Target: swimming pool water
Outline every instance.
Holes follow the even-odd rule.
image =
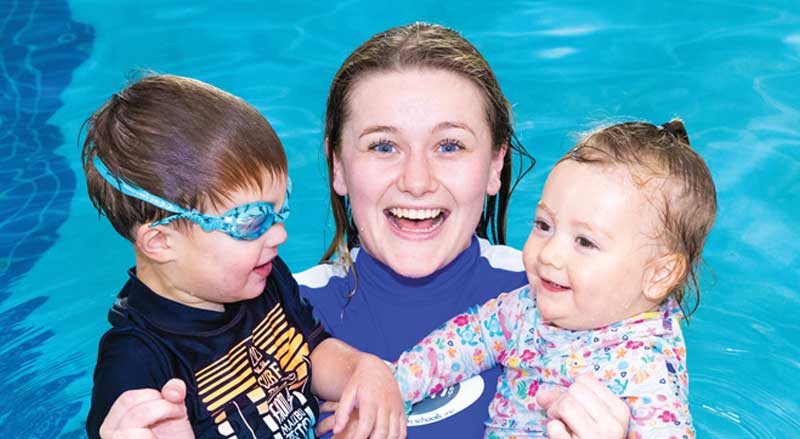
[[[514,107],[519,137],[538,159],[537,167],[520,185],[510,207],[509,244],[521,248],[529,230],[533,208],[547,171],[581,131],[607,120],[643,118],[659,124],[677,115],[685,120],[693,145],[706,158],[717,183],[720,207],[717,223],[708,241],[701,306],[686,330],[692,409],[700,438],[778,438],[798,436],[800,425],[799,245],[800,181],[800,7],[796,1],[669,3],[622,1],[613,4],[551,1],[467,2],[434,4],[429,2],[309,2],[300,7],[288,2],[237,1],[220,8],[218,2],[10,0],[0,3],[2,46],[0,94],[0,377],[5,384],[0,402],[0,436],[14,438],[82,437],[97,343],[107,326],[106,313],[134,258],[130,248],[94,210],[85,193],[77,139],[82,122],[139,68],[196,77],[243,97],[266,115],[285,144],[294,185],[293,206],[299,212],[287,224],[290,238],[280,251],[292,268],[302,269],[316,263],[331,232],[321,151],[322,115],[329,81],[346,55],[372,33],[417,20],[441,23],[459,29],[489,60]]]

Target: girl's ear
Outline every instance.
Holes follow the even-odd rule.
[[[346,196],[348,192],[341,161],[336,153],[330,150],[329,147],[328,139],[326,136],[325,141],[325,147],[326,155],[333,163],[333,171],[332,181],[333,187],[336,193],[341,196]]]
[[[501,175],[504,162],[504,158],[508,150],[508,145],[504,144],[498,152],[493,157],[490,164],[490,173],[486,191],[489,196],[496,195],[499,191],[502,183],[501,179]]]
[[[168,262],[175,259],[176,255],[175,249],[176,239],[179,232],[173,228],[161,225],[155,227],[151,227],[147,224],[137,226],[136,235],[136,246],[145,256],[154,261],[159,262]]]
[[[642,291],[646,298],[654,302],[661,302],[669,293],[683,278],[686,272],[687,268],[686,260],[684,256],[676,253],[672,253],[659,257],[651,262],[645,270],[643,280]]]

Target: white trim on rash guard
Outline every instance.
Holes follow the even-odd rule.
[[[480,253],[480,257],[485,258],[492,268],[518,272],[524,270],[521,251],[509,246],[501,245],[493,245],[487,240],[482,238],[478,238]],[[340,278],[346,277],[347,272],[343,266],[339,264],[334,263],[332,264],[320,264],[298,273],[293,274],[296,281],[301,285],[309,288],[316,289],[321,288],[328,284],[333,277]],[[355,262],[360,249],[356,248],[351,250],[351,259]]]
[[[524,271],[521,251],[505,245],[493,245],[487,240],[482,238],[478,238],[480,249],[480,253],[481,257],[486,258],[491,267],[515,272]]]
[[[347,276],[347,272],[343,265],[336,263],[326,264],[320,264],[298,273],[294,273],[293,276],[298,284],[308,288],[317,289],[326,286],[332,278],[343,278]],[[359,248],[355,248],[350,251],[350,257],[354,263],[359,252]]]

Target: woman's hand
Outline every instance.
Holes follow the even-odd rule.
[[[555,439],[568,439],[601,438],[616,439],[626,437],[630,418],[630,411],[627,405],[604,385],[595,379],[589,374],[579,375],[573,384],[565,390],[540,391],[536,396],[537,402],[545,409],[550,420],[547,425],[547,431],[550,438]]]
[[[344,389],[334,416],[335,420],[333,430],[337,438],[344,437],[359,439],[368,438],[382,439],[387,438],[406,438],[406,419],[403,403],[398,386],[390,369],[382,360],[371,354],[361,353],[351,376]],[[358,412],[357,423],[353,424],[351,420],[355,408]]]
[[[186,387],[184,381],[177,379],[173,379],[164,384],[160,392],[155,389],[140,389],[125,391],[112,405],[101,426],[99,431],[101,439],[159,439],[163,438],[178,439],[195,439],[188,417],[184,401],[186,394]]]

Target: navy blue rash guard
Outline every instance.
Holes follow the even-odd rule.
[[[374,354],[387,361],[394,361],[405,350],[452,317],[474,305],[481,304],[503,292],[513,290],[527,283],[520,251],[506,246],[492,245],[486,240],[473,237],[470,246],[448,265],[429,276],[414,279],[400,276],[362,249],[355,249],[351,252],[358,277],[358,289],[349,302],[346,297],[355,287],[354,273],[344,271],[341,266],[322,264],[296,275],[301,295],[313,304],[315,314],[331,334],[360,350]],[[469,438],[483,438],[484,421],[488,419],[488,407],[495,393],[500,368],[496,367],[416,405],[409,419],[408,439]]]
[[[157,295],[139,280],[133,270],[108,315],[112,327],[101,339],[95,373],[91,407],[86,426],[89,438],[98,438],[100,425],[114,401],[126,390],[145,388],[160,389],[171,377],[181,378],[187,385],[186,407],[196,438],[250,437],[267,438],[307,438],[319,416],[317,399],[311,393],[310,352],[329,335],[314,317],[311,306],[299,296],[297,285],[282,260],[276,257],[263,293],[253,299],[226,305],[224,313],[189,307]]]

